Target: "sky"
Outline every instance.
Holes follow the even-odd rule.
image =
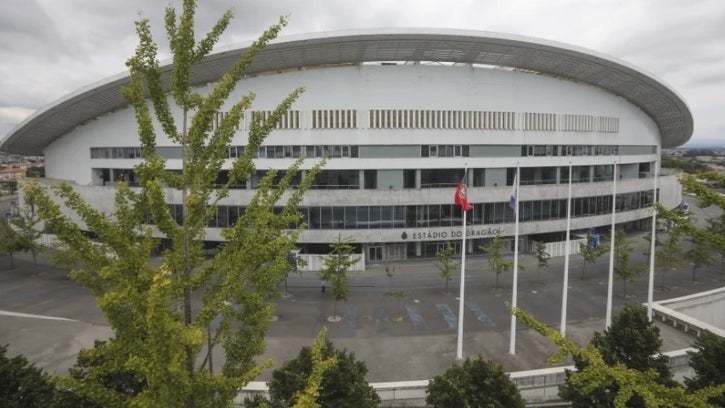
[[[587,48],[618,58],[639,67],[674,88],[690,106],[695,125],[692,140],[715,139],[725,143],[725,0],[715,0],[407,0],[198,0],[196,28],[199,37],[208,30],[225,10],[230,9],[236,16],[218,44],[222,46],[252,40],[281,15],[288,15],[289,23],[281,35],[348,29],[391,27],[432,27],[488,31],[529,36]],[[0,5],[0,139],[36,110],[77,89],[125,71],[125,61],[134,51],[137,41],[134,23],[141,16],[149,19],[163,60],[169,56],[163,17],[167,6],[181,7],[181,0],[1,0]]]

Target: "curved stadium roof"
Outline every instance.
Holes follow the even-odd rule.
[[[658,124],[664,147],[673,147],[684,143],[691,137],[693,130],[693,118],[685,101],[670,87],[650,74],[632,65],[593,51],[561,43],[521,36],[478,31],[433,29],[371,29],[315,33],[278,38],[257,56],[248,73],[252,74],[303,67],[370,62],[399,61],[431,61],[487,65],[516,68],[590,84],[625,98],[648,114]],[[89,120],[127,105],[119,90],[129,82],[128,74],[124,72],[78,90],[41,109],[14,128],[1,143],[0,150],[23,155],[41,155],[45,147],[59,137]],[[196,65],[191,76],[194,85],[214,82],[235,63],[250,43],[220,48]],[[162,66],[163,75],[168,79],[170,68],[169,64]]]

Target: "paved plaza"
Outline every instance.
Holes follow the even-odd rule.
[[[352,273],[350,299],[338,304],[338,313],[344,317],[340,323],[329,323],[326,318],[333,313],[331,292],[322,293],[319,279],[312,273],[289,277],[289,296],[277,299],[277,320],[270,323],[265,357],[274,358],[279,363],[295,356],[302,346],[310,344],[322,326],[327,326],[329,336],[337,346],[347,348],[368,364],[370,381],[376,382],[430,378],[446,369],[455,359],[458,312],[458,279],[450,283],[450,293],[445,294],[439,273],[432,261],[415,261],[395,265],[395,276],[391,279],[386,277],[383,265],[368,265],[369,271]],[[66,277],[67,271],[47,265],[44,257],[36,270],[28,255],[18,254],[15,258],[15,269],[9,269],[9,257],[0,258],[0,343],[9,345],[10,354],[21,353],[51,372],[62,375],[74,362],[79,348],[92,346],[94,340],[108,337],[111,332],[88,291]],[[511,272],[502,275],[500,289],[495,288],[495,275],[488,271],[486,257],[475,257],[468,260],[464,324],[464,355],[479,354],[500,361],[506,370],[513,371],[548,367],[547,358],[554,350],[549,341],[518,324],[516,355],[509,355],[510,316],[506,307],[511,298]],[[589,339],[593,331],[603,329],[605,312],[607,260],[604,256],[582,276],[580,256],[572,256],[569,283],[567,336],[582,344]],[[552,259],[550,267],[542,271],[540,281],[534,257],[522,254],[521,261],[528,269],[520,273],[518,301],[520,306],[557,330],[560,323],[563,259]],[[717,264],[708,270],[698,271],[698,282],[692,282],[689,268],[670,272],[667,277],[668,290],[656,289],[655,299],[669,298],[722,286],[725,279]],[[646,273],[636,283],[628,285],[628,297],[623,299],[621,282],[615,281],[614,300],[615,311],[625,303],[640,303],[646,300]],[[689,346],[693,338],[662,324],[665,351]],[[405,291],[405,296],[400,302],[384,294],[392,289]],[[646,262],[639,254],[636,262]],[[269,370],[259,380],[269,378]]]

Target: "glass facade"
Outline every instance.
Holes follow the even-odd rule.
[[[343,230],[410,228],[428,228],[458,226],[462,225],[462,215],[459,207],[452,204],[429,204],[429,205],[385,206],[318,206],[300,207],[304,222],[309,230]],[[566,218],[566,199],[534,200],[520,202],[521,222],[533,222],[562,219]],[[513,212],[507,201],[493,203],[477,203],[467,217],[467,225],[496,224],[510,223],[514,221]],[[612,207],[610,195],[572,198],[572,218],[609,214]],[[652,191],[646,191],[617,194],[617,212],[631,211],[652,206]],[[223,228],[232,225],[244,212],[245,206],[218,206],[216,215],[207,225],[212,228]],[[182,224],[181,205],[171,204],[170,210],[177,223]]]

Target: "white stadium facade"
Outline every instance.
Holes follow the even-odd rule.
[[[690,139],[694,122],[685,101],[672,88],[637,67],[587,49],[532,38],[485,32],[432,29],[381,29],[319,33],[279,38],[260,54],[230,100],[234,101],[250,91],[257,95],[252,111],[269,112],[293,89],[303,85],[307,90],[258,151],[256,176],[230,193],[206,232],[209,243],[219,241],[221,228],[236,220],[253,193],[259,178],[268,168],[286,169],[300,156],[311,158],[302,167],[309,169],[317,157],[330,157],[301,206],[307,226],[298,243],[304,253],[324,253],[338,235],[351,238],[368,262],[431,258],[448,241],[460,251],[462,214],[453,201],[455,187],[467,169],[468,197],[474,208],[467,216],[467,253],[476,253],[498,229],[509,239],[514,235],[513,211],[507,205],[517,165],[520,169],[520,235],[524,244],[537,240],[563,241],[570,165],[573,186],[571,230],[607,227],[611,220],[613,178],[616,164],[617,224],[643,227],[651,218],[655,172],[662,148],[678,146]],[[112,210],[114,182],[121,180],[134,184],[133,166],[141,160],[133,111],[119,93],[129,81],[127,73],[106,79],[72,93],[35,113],[7,135],[0,148],[9,153],[45,156],[47,182],[66,180],[99,209]],[[203,93],[234,63],[247,45],[221,48],[196,66],[192,81]],[[670,209],[681,203],[681,189],[673,173],[659,172],[659,201]],[[157,144],[170,169],[180,169],[180,148],[161,136]],[[229,164],[245,147],[250,115],[245,115],[229,151]],[[181,197],[169,192],[169,204],[177,210]]]

